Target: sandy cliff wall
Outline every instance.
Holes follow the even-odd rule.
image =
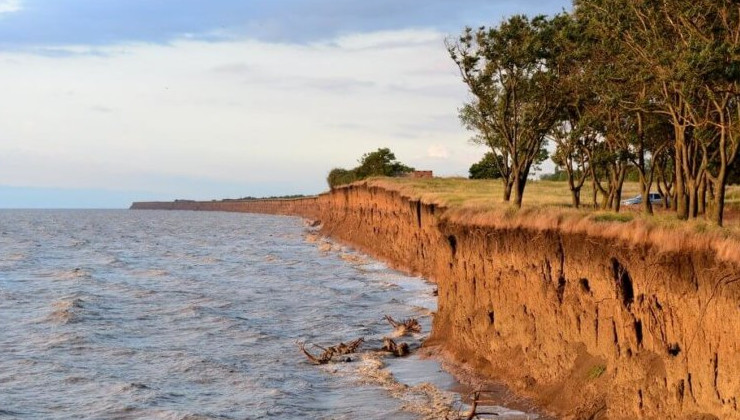
[[[546,408],[566,417],[626,419],[639,418],[740,418],[740,264],[717,258],[709,251],[667,251],[656,244],[627,242],[595,235],[522,227],[512,228],[482,227],[447,220],[444,209],[402,197],[396,192],[356,184],[310,200],[240,204],[232,207],[203,203],[186,209],[202,210],[251,211],[278,214],[292,214],[321,219],[324,232],[356,246],[399,267],[429,277],[438,283],[439,305],[430,342],[439,345],[456,360],[503,381],[523,395],[531,396]],[[172,208],[185,209],[181,203]]]

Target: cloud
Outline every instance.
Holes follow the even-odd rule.
[[[375,49],[385,49],[397,47],[404,48],[415,45],[423,45],[439,41],[439,32],[432,30],[423,30],[405,29],[396,31],[383,31],[368,33],[361,33],[342,36],[338,38],[330,43],[340,48],[350,50]]]
[[[427,150],[427,154],[430,158],[445,159],[449,157],[449,150],[443,145],[438,144],[434,144],[429,146]]]
[[[0,14],[5,13],[9,13],[16,12],[22,9],[21,4],[21,0],[0,0]]]
[[[554,13],[571,6],[569,0],[537,0],[515,1],[465,0],[450,1],[446,0],[348,0],[339,2],[335,0],[291,0],[269,1],[221,0],[214,1],[192,0],[33,0],[33,7],[25,7],[21,12],[4,17],[0,30],[0,48],[7,50],[28,50],[39,46],[82,45],[95,46],[114,45],[135,42],[167,44],[180,38],[210,42],[228,42],[236,40],[255,39],[267,42],[281,42],[306,45],[311,43],[332,40],[339,42],[357,42],[351,38],[358,33],[376,33],[376,39],[359,39],[372,45],[386,34],[410,28],[430,28],[439,32],[456,34],[466,25],[473,26],[496,24],[504,16],[516,13]],[[0,0],[0,12],[18,11],[22,5],[21,0]],[[337,39],[343,35],[348,36],[345,40]]]
[[[242,195],[321,192],[325,187],[324,177],[332,167],[354,167],[359,156],[378,147],[390,147],[401,161],[413,166],[433,169],[438,175],[464,173],[468,160],[466,137],[455,116],[467,93],[444,49],[442,32],[407,31],[371,33],[304,45],[247,40],[213,43],[185,38],[165,45],[131,43],[97,48],[101,54],[40,55],[21,52],[0,52],[0,80],[4,80],[4,93],[0,98],[0,185],[100,189],[147,190],[168,197],[177,190],[177,198],[230,196],[243,185]],[[62,46],[62,51],[85,52],[84,47]],[[427,153],[430,145],[436,145],[435,153]]]

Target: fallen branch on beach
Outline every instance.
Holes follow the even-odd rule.
[[[397,344],[393,339],[387,337],[382,340],[384,344],[382,350],[385,351],[390,352],[397,357],[402,357],[408,355],[410,352],[409,345],[406,343]]]
[[[405,334],[410,333],[420,333],[422,329],[420,324],[415,318],[411,318],[398,322],[388,315],[385,315],[385,319],[395,328],[399,336],[407,335]]]
[[[305,347],[305,343],[301,342],[297,343],[300,349],[309,360],[312,363],[316,365],[326,364],[330,362],[333,357],[343,355],[355,353],[359,346],[364,342],[364,338],[362,337],[346,344],[341,341],[338,345],[325,348],[315,344],[313,345],[323,351],[320,355],[316,356],[310,353]]]

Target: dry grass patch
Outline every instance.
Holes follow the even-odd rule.
[[[401,178],[372,178],[366,181],[369,186],[376,186],[400,192],[402,195],[450,208],[463,207],[482,208],[500,208],[508,205],[502,202],[503,192],[503,186],[500,180],[471,180],[464,178],[445,178],[423,179]],[[566,183],[553,181],[529,181],[527,185],[523,201],[523,208],[548,206],[571,208],[571,195]],[[625,183],[623,194],[623,200],[639,194],[639,185],[635,183]],[[592,190],[589,186],[584,186],[581,195],[581,201],[585,204],[591,202]],[[740,205],[740,196],[737,197]]]

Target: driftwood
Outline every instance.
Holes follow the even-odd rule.
[[[415,318],[411,318],[398,322],[388,315],[385,315],[385,319],[395,328],[399,335],[405,335],[408,333],[417,333],[421,332],[421,326]]]
[[[387,337],[382,340],[384,344],[382,350],[387,351],[392,353],[398,357],[402,357],[407,355],[410,353],[409,344],[405,343],[398,344],[393,340]]]
[[[320,355],[315,356],[308,351],[305,347],[305,343],[299,342],[298,345],[300,349],[309,360],[312,363],[317,365],[326,364],[331,361],[333,357],[343,355],[355,353],[359,346],[364,342],[364,338],[361,337],[346,344],[342,342],[335,346],[332,346],[328,348],[324,348],[315,344],[313,345],[323,351]]]
[[[501,414],[495,408],[498,401],[494,397],[496,391],[477,390],[467,396],[472,399],[472,404],[470,410],[466,413],[459,412],[458,414],[459,419],[470,420],[484,418],[490,418],[490,416],[498,416]]]

